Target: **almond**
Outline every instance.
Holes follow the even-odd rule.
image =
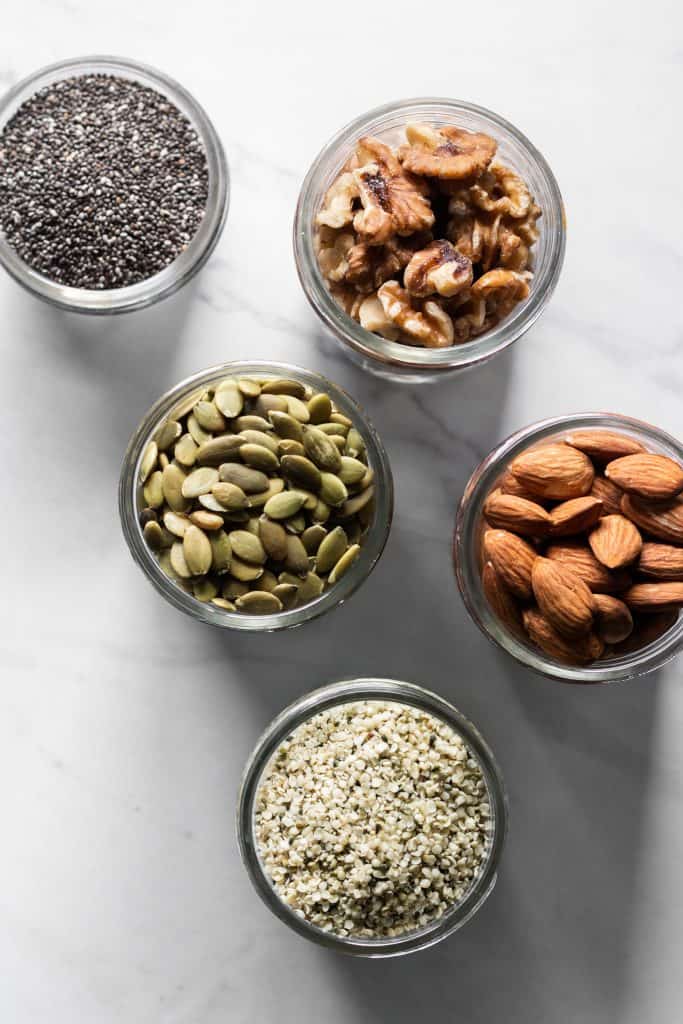
[[[656,504],[631,495],[624,495],[621,504],[622,512],[632,520],[642,529],[649,534],[659,539],[677,544],[683,544],[683,497],[679,496],[664,504]]]
[[[628,638],[614,647],[614,654],[620,656],[639,650],[653,643],[666,633],[678,621],[679,611],[675,610],[649,614],[634,618],[634,629]]]
[[[603,504],[600,499],[588,495],[584,497],[570,499],[555,506],[550,512],[551,536],[565,536],[583,532],[595,524],[602,514]]]
[[[683,549],[675,546],[646,541],[643,546],[637,566],[639,573],[648,577],[664,580],[683,580]]]
[[[518,496],[538,503],[541,499],[523,486],[513,475],[509,470],[506,470],[501,479],[499,484],[499,488],[502,493]]]
[[[594,477],[594,468],[589,458],[582,452],[563,443],[555,443],[529,450],[516,457],[510,465],[510,470],[514,477],[531,493],[541,498],[560,501],[585,495],[590,491]]]
[[[564,438],[567,444],[582,451],[593,460],[603,463],[607,463],[617,458],[646,451],[645,447],[638,441],[628,435],[606,430],[595,429],[591,430],[576,431]]]
[[[527,542],[513,533],[505,530],[493,529],[486,532],[484,538],[484,550],[486,559],[492,562],[503,583],[514,595],[522,600],[528,600],[532,597],[531,574],[532,566],[537,556],[535,549]]]
[[[604,643],[593,633],[588,633],[583,636],[569,639],[561,635],[542,614],[538,609],[530,608],[523,611],[523,620],[524,626],[532,642],[547,654],[560,661],[574,665],[584,665],[599,658],[604,651]]]
[[[550,528],[551,518],[544,508],[536,503],[515,495],[505,494],[498,490],[492,493],[486,500],[483,511],[486,518],[491,526],[512,531],[525,536],[540,537],[547,535]]]
[[[599,594],[594,596],[596,632],[605,643],[612,644],[620,643],[628,637],[633,630],[633,618],[627,605],[622,601],[610,595]]]
[[[597,560],[591,550],[581,539],[567,539],[561,543],[549,545],[545,552],[546,557],[564,564],[582,578],[586,584],[593,593],[600,592],[610,593],[618,591],[628,586],[631,581],[630,575],[622,570],[611,572]]]
[[[642,548],[642,538],[636,526],[627,518],[620,514],[604,516],[590,533],[588,539],[590,547],[598,561],[610,569],[617,569],[622,568],[634,561],[638,556]]]
[[[492,610],[503,625],[516,635],[523,635],[521,612],[511,593],[504,585],[492,562],[486,562],[482,574],[482,584],[485,595]]]
[[[660,582],[656,583],[638,583],[633,585],[621,595],[631,609],[641,612],[659,612],[672,610],[683,605],[683,582]]]
[[[666,500],[674,497],[683,490],[683,468],[673,460],[666,456],[653,453],[643,453],[623,457],[609,463],[605,470],[605,476],[623,490],[651,500]]]
[[[591,490],[591,495],[603,502],[602,515],[616,514],[621,512],[621,501],[623,493],[616,485],[602,476],[596,476]]]
[[[559,633],[565,636],[572,637],[589,631],[593,622],[594,606],[592,593],[582,579],[568,568],[547,558],[537,557],[532,568],[532,588],[540,611]]]

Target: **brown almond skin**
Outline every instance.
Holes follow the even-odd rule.
[[[570,665],[581,666],[598,659],[604,651],[604,645],[601,639],[593,633],[588,633],[581,637],[567,638],[557,631],[537,608],[528,608],[523,611],[523,623],[529,637],[543,652],[559,661]]]
[[[590,492],[595,474],[593,464],[584,453],[563,443],[555,443],[528,450],[515,458],[510,465],[510,471],[523,487],[534,495],[543,499],[562,501],[572,498],[584,496]]]
[[[621,512],[621,501],[623,493],[614,483],[601,476],[596,476],[591,491],[591,496],[601,500],[603,505],[601,515],[617,514]]]
[[[532,597],[531,574],[532,566],[537,556],[535,549],[527,542],[512,532],[498,529],[487,530],[484,536],[484,551],[485,559],[492,562],[506,587],[520,600],[528,600]]]
[[[642,649],[653,643],[666,633],[677,622],[679,615],[678,608],[665,612],[634,616],[634,629],[628,638],[615,646],[613,650],[615,655],[622,656]]]
[[[558,632],[565,636],[572,637],[588,632],[592,625],[594,613],[593,595],[582,579],[568,568],[547,558],[537,557],[532,568],[532,588],[540,610],[544,616]]]
[[[649,578],[667,581],[683,581],[683,548],[656,542],[645,542],[643,546],[637,566],[638,573]]]
[[[574,535],[585,532],[597,522],[603,513],[603,504],[601,500],[590,495],[578,498],[570,499],[557,505],[550,511],[551,531],[551,536],[556,537]]]
[[[488,561],[484,566],[482,573],[482,586],[489,605],[494,613],[503,625],[514,634],[521,637],[524,633],[522,622],[521,611],[513,596],[503,583],[492,562]]]
[[[627,518],[620,514],[616,514],[603,517],[590,533],[588,539],[591,550],[597,559],[609,569],[619,569],[631,564],[639,555],[642,548],[642,538],[636,526]]]
[[[657,504],[640,498],[634,495],[625,494],[622,498],[621,505],[622,512],[648,534],[661,540],[683,545],[683,497],[678,496],[669,502]]]
[[[618,644],[627,638],[633,630],[633,618],[627,605],[622,601],[610,595],[600,594],[594,595],[595,613],[595,627],[596,631],[603,641],[608,644]]]
[[[679,608],[683,603],[683,582],[659,582],[657,583],[638,583],[633,585],[623,593],[623,599],[632,610],[643,613],[669,611]]]
[[[504,494],[499,489],[490,494],[484,505],[484,515],[491,526],[512,531],[522,536],[541,537],[548,535],[551,523],[551,517],[542,506],[537,503],[515,495]]]
[[[567,444],[584,452],[590,459],[604,464],[624,456],[645,452],[645,447],[633,437],[615,431],[595,429],[589,430],[574,431],[564,439]]]
[[[560,562],[580,576],[593,593],[611,593],[620,591],[630,585],[631,579],[630,575],[622,570],[612,572],[599,562],[583,539],[568,538],[562,542],[549,544],[545,553],[546,557]]]
[[[514,495],[538,503],[542,503],[542,500],[525,488],[513,475],[508,469],[499,482],[499,489],[504,494]]]
[[[626,492],[651,500],[667,500],[673,498],[683,490],[683,468],[667,456],[654,453],[642,453],[623,457],[610,462],[605,469],[605,476]]]

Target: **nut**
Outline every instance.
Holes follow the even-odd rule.
[[[541,612],[557,631],[564,636],[572,637],[588,632],[592,625],[595,608],[591,592],[580,577],[564,566],[547,558],[537,557],[532,566],[532,584],[533,592]]]
[[[590,491],[594,477],[594,470],[590,459],[583,453],[565,444],[553,443],[529,450],[516,457],[510,465],[510,471],[525,489],[541,498],[562,501],[567,499],[586,495]]]
[[[531,209],[532,203],[531,195],[523,179],[511,169],[502,165],[496,164],[491,166],[481,182],[471,186],[470,193],[475,206],[489,213],[498,213],[508,215],[514,219],[521,219],[527,217]]]
[[[358,196],[358,186],[352,173],[346,172],[341,174],[327,191],[322,209],[318,213],[316,220],[317,224],[335,229],[340,229],[351,223],[353,219],[353,207],[354,201]]]
[[[640,453],[622,457],[610,462],[605,469],[605,476],[623,490],[639,497],[651,500],[665,500],[673,498],[683,490],[683,468],[669,457],[653,453]]]
[[[437,129],[424,124],[411,123],[406,126],[406,137],[409,143],[399,149],[399,158],[404,168],[414,174],[448,180],[463,180],[482,174],[489,165],[496,151],[497,146],[494,140],[485,134],[472,132],[452,126],[443,126]]]
[[[650,542],[643,543],[637,567],[639,574],[660,580],[683,581],[683,549],[672,545]]]
[[[623,513],[647,533],[661,540],[683,545],[683,497],[679,496],[667,503],[653,503],[633,495],[626,494],[621,499],[621,509]]]
[[[521,600],[529,600],[532,596],[532,567],[537,557],[537,553],[534,548],[520,537],[509,531],[499,529],[487,530],[484,536],[484,551],[486,559],[492,562],[503,583],[511,593]]]
[[[596,631],[603,641],[608,644],[614,644],[619,643],[626,639],[633,631],[633,618],[627,605],[622,601],[609,595],[599,594],[593,597],[595,613],[595,625]]]
[[[404,280],[407,291],[416,297],[425,297],[436,293],[445,297],[452,297],[472,285],[472,265],[470,260],[459,252],[446,240],[440,239],[419,251],[412,257],[405,270]]]
[[[588,538],[591,549],[598,560],[609,569],[617,569],[625,567],[634,561],[640,553],[642,546],[642,538],[637,528],[631,520],[620,514],[602,517],[599,522],[591,531]]]
[[[523,613],[524,626],[532,642],[551,657],[571,665],[585,665],[600,657],[604,649],[603,641],[592,632],[579,637],[566,638],[554,628],[550,622],[536,608],[527,608]]]
[[[407,178],[390,148],[376,139],[368,136],[360,140],[358,146],[359,156],[370,161],[352,173],[363,208],[354,216],[353,225],[360,239],[376,245],[386,242],[395,234],[408,235],[431,227],[434,222],[434,216],[427,198],[421,192],[418,183]]]
[[[552,509],[549,516],[551,527],[550,531],[553,537],[567,536],[582,533],[595,524],[602,515],[603,507],[602,501],[590,495],[563,501]]]
[[[659,582],[655,583],[636,583],[623,593],[623,599],[631,609],[640,612],[656,612],[669,611],[680,608],[683,604],[683,582]]]
[[[382,285],[377,294],[387,318],[418,344],[431,348],[449,347],[453,342],[453,322],[446,312],[434,302],[426,300],[420,309],[413,301],[407,291],[393,280]]]
[[[550,532],[551,524],[551,518],[544,508],[536,503],[515,495],[504,494],[500,491],[494,491],[489,496],[484,505],[484,515],[491,526],[514,532],[523,536],[538,537],[546,536]]]

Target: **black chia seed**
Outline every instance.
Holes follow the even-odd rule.
[[[0,136],[0,229],[20,257],[35,270],[60,284],[87,289],[119,288],[145,280],[173,262],[192,240],[204,215],[208,196],[208,170],[205,150],[192,124],[167,97],[134,81],[101,73],[64,79],[37,92],[18,109]]]

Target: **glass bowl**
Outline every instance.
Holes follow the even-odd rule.
[[[494,888],[507,829],[508,805],[501,772],[488,745],[474,726],[449,703],[436,694],[409,683],[387,679],[354,679],[329,685],[303,696],[277,716],[259,740],[246,765],[239,796],[237,816],[238,839],[244,864],[257,893],[272,912],[300,935],[331,950],[357,956],[376,958],[402,955],[433,945],[462,927],[478,910]],[[343,704],[363,700],[391,701],[414,706],[442,720],[463,737],[478,761],[486,783],[491,809],[491,830],[487,852],[478,875],[465,897],[442,916],[424,927],[395,937],[374,939],[343,937],[314,926],[292,910],[280,899],[267,875],[260,858],[254,828],[255,800],[263,774],[281,743],[303,722],[325,710]]]
[[[202,371],[182,381],[162,396],[147,413],[132,436],[124,458],[119,485],[119,512],[124,535],[132,556],[159,593],[175,607],[200,621],[216,626],[250,632],[271,631],[297,626],[322,614],[342,603],[362,584],[379,560],[387,540],[393,515],[393,480],[386,451],[367,416],[346,392],[319,374],[292,365],[253,361],[225,363]],[[139,467],[147,443],[172,410],[180,403],[224,377],[232,375],[257,378],[282,377],[298,380],[316,390],[328,393],[338,410],[353,420],[365,441],[368,465],[374,470],[376,483],[374,520],[364,539],[359,556],[342,578],[315,600],[300,607],[268,615],[230,612],[208,603],[203,603],[182,589],[166,576],[144,538],[138,516],[142,506]]]
[[[218,242],[226,220],[229,202],[229,176],[227,163],[221,142],[205,111],[181,85],[161,72],[139,63],[115,57],[98,55],[66,60],[40,69],[13,87],[0,101],[0,133],[22,104],[40,89],[62,79],[89,74],[106,74],[136,81],[165,95],[191,122],[204,146],[209,172],[209,192],[205,214],[195,235],[185,251],[160,272],[135,284],[115,289],[96,290],[64,286],[34,270],[21,258],[0,232],[0,262],[12,277],[33,294],[55,306],[74,312],[97,314],[114,314],[146,307],[174,293],[194,276],[207,260]]]
[[[560,275],[565,250],[565,224],[563,202],[555,177],[543,156],[521,132],[497,114],[468,102],[435,98],[418,98],[388,104],[365,113],[340,130],[325,146],[315,159],[302,185],[294,222],[294,250],[298,274],[306,296],[321,320],[352,358],[365,368],[391,379],[418,382],[434,379],[485,362],[522,336],[534,323],[551,297]],[[318,265],[316,253],[314,220],[326,193],[360,137],[371,133],[389,144],[396,142],[399,131],[410,121],[424,121],[437,126],[451,124],[489,134],[497,140],[499,158],[522,175],[542,210],[538,224],[540,236],[532,251],[534,276],[529,297],[517,305],[511,314],[489,332],[466,343],[442,349],[428,349],[389,341],[364,329],[340,307],[330,293]]]
[[[673,437],[651,425],[619,414],[598,412],[578,414],[544,420],[526,427],[510,436],[485,458],[470,477],[458,509],[453,548],[455,571],[461,594],[471,617],[486,636],[521,663],[541,674],[560,681],[585,684],[624,680],[653,671],[670,661],[683,648],[683,615],[667,632],[650,644],[636,651],[598,661],[586,667],[569,666],[553,659],[538,649],[520,640],[504,627],[490,608],[482,589],[479,557],[483,503],[511,461],[524,450],[539,443],[562,438],[571,430],[601,428],[618,430],[633,436],[652,451],[667,455],[683,464],[683,445]]]

